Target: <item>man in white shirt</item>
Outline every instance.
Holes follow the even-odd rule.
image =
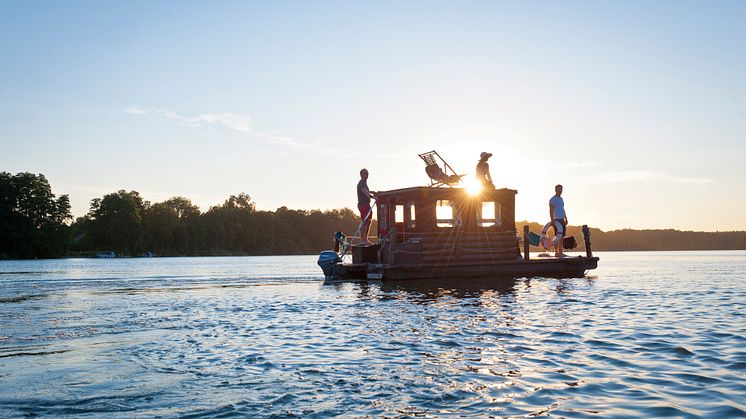
[[[563,190],[563,186],[559,184],[555,186],[555,195],[549,200],[550,218],[555,229],[555,236],[557,240],[557,244],[556,257],[564,257],[563,248],[563,240],[568,222],[564,206],[564,202],[561,196]]]

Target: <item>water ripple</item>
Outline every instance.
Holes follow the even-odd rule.
[[[249,258],[188,258],[102,261],[90,260],[0,262],[0,416],[41,415],[47,416],[280,417],[378,416],[389,417],[497,416],[624,417],[746,417],[746,329],[742,320],[746,312],[746,252],[699,253],[618,253],[602,255],[602,265],[593,277],[571,280],[538,278],[509,281],[434,281],[324,284],[311,257]]]

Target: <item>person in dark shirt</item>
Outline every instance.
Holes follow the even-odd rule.
[[[361,178],[357,185],[358,208],[361,216],[361,222],[363,225],[360,232],[361,240],[361,244],[366,245],[371,244],[368,239],[368,235],[372,219],[372,214],[370,202],[373,195],[368,188],[367,181],[369,174],[366,168],[360,170],[360,176]]]
[[[491,153],[481,152],[480,159],[476,167],[476,179],[481,183],[483,187],[488,187],[494,189],[495,187],[492,180],[489,168],[487,161],[492,155]]]

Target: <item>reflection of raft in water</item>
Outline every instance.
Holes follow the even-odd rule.
[[[326,251],[321,253],[318,261],[327,279],[373,279],[462,278],[550,276],[555,277],[583,277],[586,271],[597,267],[598,258],[592,256],[589,230],[583,226],[586,256],[532,260],[528,256],[528,229],[524,228],[524,243],[522,255],[516,232],[514,213],[516,191],[508,189],[485,189],[473,195],[462,188],[440,187],[414,187],[377,193],[375,207],[378,219],[378,244],[366,246],[351,246],[342,239],[339,247],[342,251]],[[348,247],[352,250],[352,263],[343,260]]]

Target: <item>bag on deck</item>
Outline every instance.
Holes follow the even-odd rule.
[[[574,237],[575,236],[570,236],[563,239],[563,248],[566,249],[573,249],[577,247],[577,243]]]

